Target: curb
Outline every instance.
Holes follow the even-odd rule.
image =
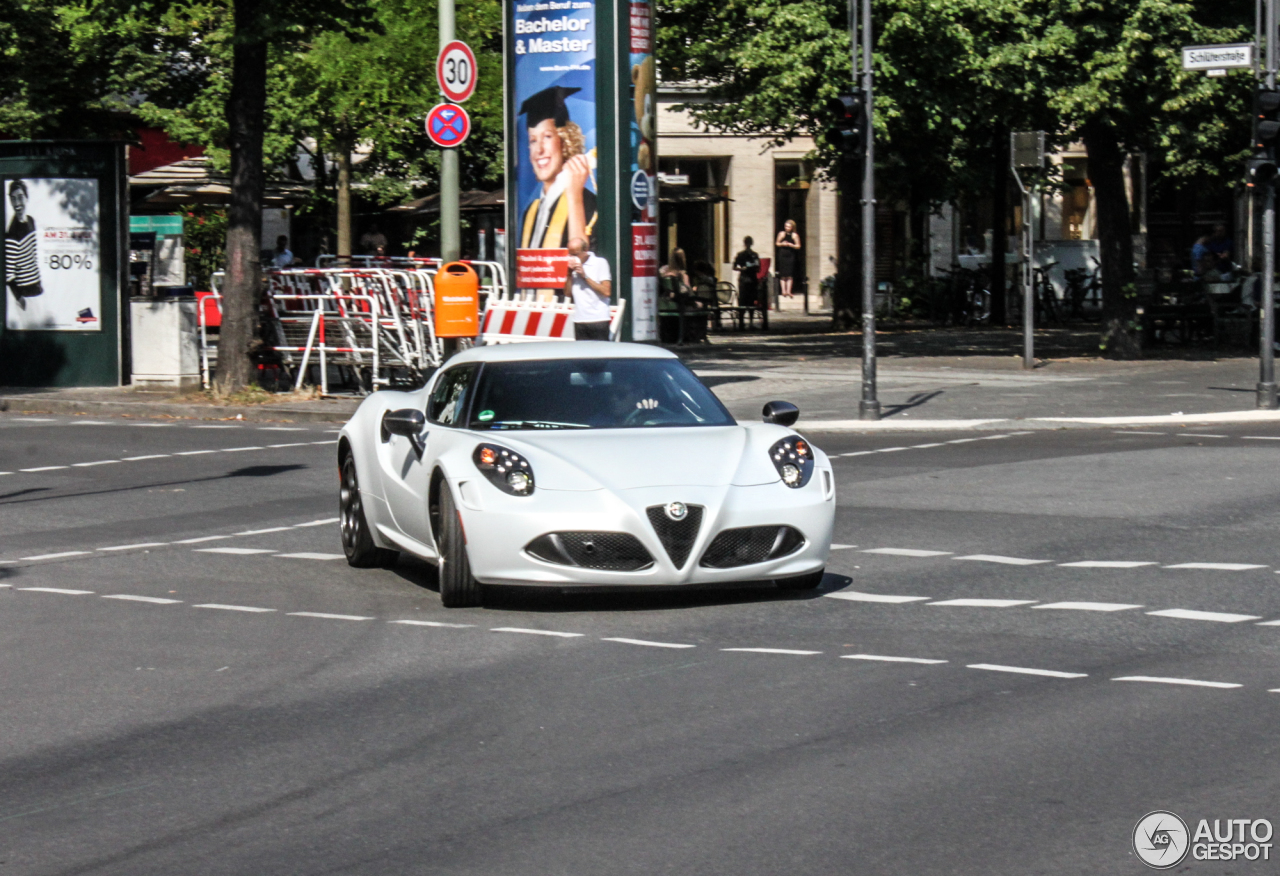
[[[817,421],[797,424],[798,430],[809,432],[900,432],[923,431],[983,431],[1086,429],[1122,426],[1157,425],[1165,426],[1250,423],[1280,423],[1280,411],[1260,410],[1239,411],[1184,415],[1157,415],[1149,416],[1001,419],[918,420],[913,422],[893,420],[868,421],[852,420]]]
[[[300,423],[344,423],[355,410],[336,410],[332,411],[295,409],[267,406],[217,406],[156,402],[128,402],[62,399],[20,396],[0,397],[0,412],[48,413],[65,415],[88,414],[145,418],[156,417],[213,420],[238,419],[242,421]]]

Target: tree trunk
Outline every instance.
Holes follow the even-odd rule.
[[[839,245],[839,262],[833,298],[833,329],[847,331],[861,325],[861,313],[862,281],[861,277],[862,245],[860,231],[861,191],[862,177],[860,161],[847,158],[841,160],[838,172],[837,185],[840,197],[838,223]]]
[[[1010,142],[1008,128],[999,124],[993,133],[992,152],[993,171],[992,204],[992,240],[989,288],[991,297],[990,324],[996,326],[1004,325],[1006,321],[1006,270],[1005,257],[1007,250],[1007,222],[1010,168]]]
[[[353,238],[351,205],[351,172],[352,166],[350,149],[343,145],[338,149],[337,162],[337,187],[336,194],[337,216],[337,255],[341,258],[349,258],[353,253]]]
[[[1108,123],[1096,120],[1083,125],[1081,133],[1088,154],[1090,178],[1094,187],[1102,275],[1103,329],[1100,345],[1105,357],[1120,359],[1141,358],[1141,334],[1136,311],[1130,211],[1124,177],[1124,156],[1114,130]]]
[[[234,46],[231,89],[226,108],[229,131],[231,188],[226,247],[226,273],[223,289],[223,313],[217,369],[214,380],[215,390],[223,395],[249,387],[253,376],[252,352],[257,343],[258,305],[261,281],[261,226],[264,183],[263,154],[267,47],[260,39],[250,40],[243,36],[254,31],[257,4],[252,0],[234,0],[237,41]]]

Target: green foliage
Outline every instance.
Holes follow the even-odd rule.
[[[1216,79],[1180,70],[1180,46],[1248,39],[1217,4],[1201,8],[1169,0],[875,0],[876,154],[882,183],[893,193],[924,190],[933,202],[947,201],[960,192],[987,190],[994,166],[993,142],[1010,129],[1043,129],[1060,144],[1091,118],[1113,125],[1124,148],[1148,152],[1170,176],[1210,174],[1222,179],[1238,176],[1238,158],[1247,140],[1248,74]],[[707,98],[686,104],[693,118],[708,128],[782,143],[798,135],[819,134],[826,126],[823,101],[853,86],[846,0],[659,0],[659,56],[664,80],[706,83]],[[827,165],[835,158],[820,147],[814,158]],[[1240,23],[1253,16],[1232,0]]]
[[[212,288],[211,282],[212,274],[222,268],[225,250],[227,221],[227,215],[225,209],[205,206],[199,206],[183,213],[183,236],[187,282],[199,290],[208,290]]]

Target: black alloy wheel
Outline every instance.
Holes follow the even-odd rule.
[[[353,454],[348,452],[343,455],[340,467],[339,512],[342,545],[349,565],[359,568],[381,567],[389,568],[397,562],[399,552],[376,547],[364,511]]]
[[[472,574],[465,543],[465,538],[458,510],[447,483],[441,483],[439,505],[440,510],[438,543],[440,555],[438,573],[441,600],[443,605],[448,608],[481,606],[483,598],[482,587]]]

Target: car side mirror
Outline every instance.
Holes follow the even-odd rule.
[[[783,401],[770,401],[763,406],[762,417],[764,422],[789,427],[793,425],[798,419],[800,414],[798,407],[791,403]]]
[[[425,416],[422,411],[411,408],[385,412],[381,422],[381,439],[384,443],[389,440],[391,435],[399,435],[409,439],[420,460],[425,450],[425,444],[422,437],[422,432],[425,426]]]

